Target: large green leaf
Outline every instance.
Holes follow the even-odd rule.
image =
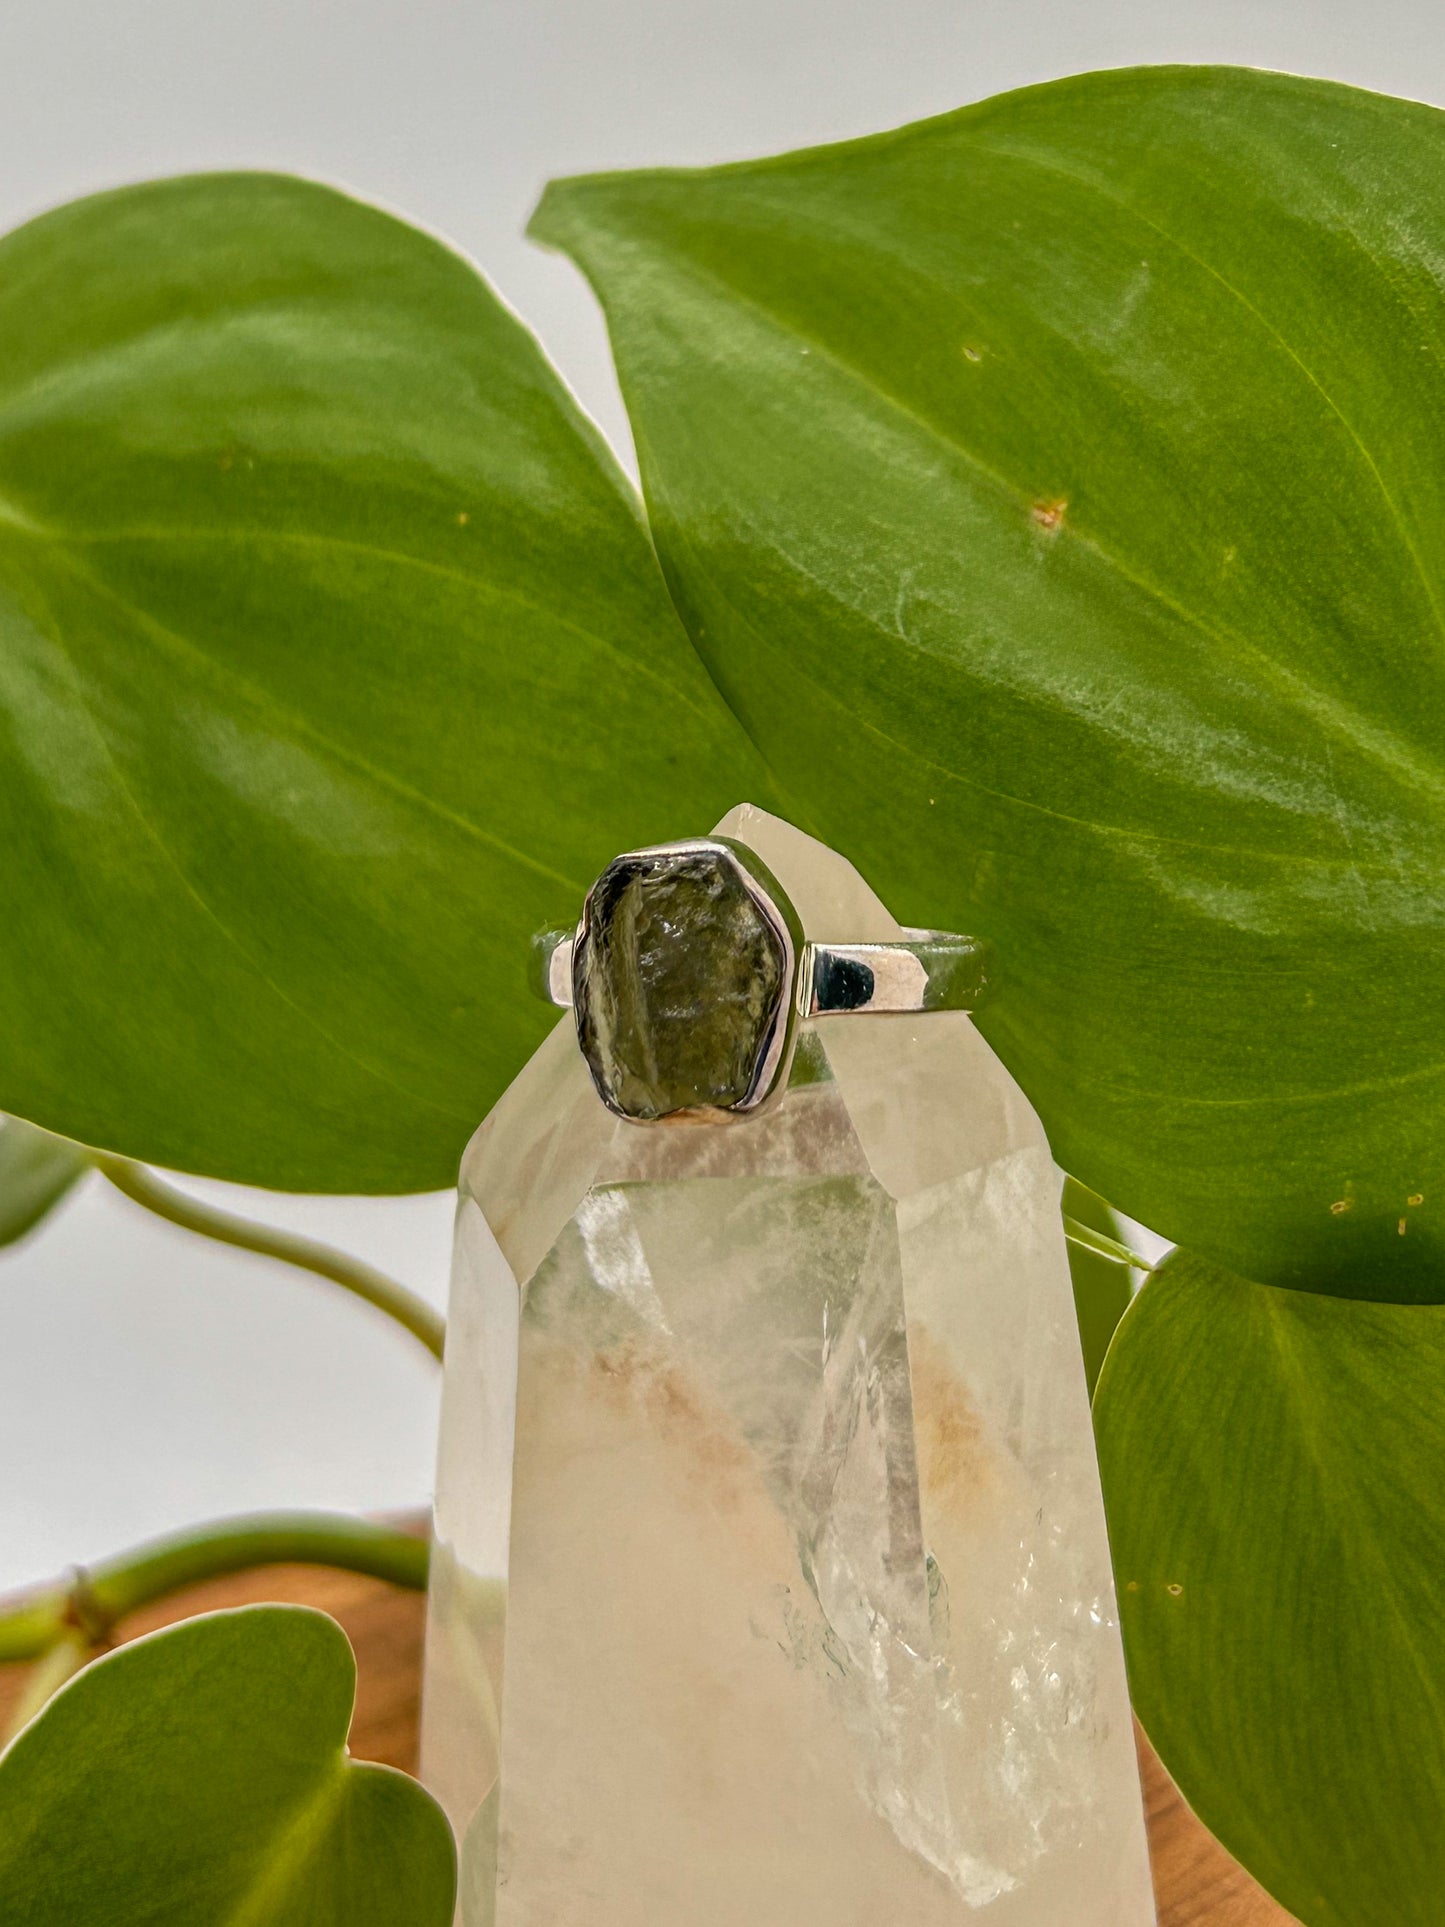
[[[529,934],[576,912],[589,879],[626,844],[700,830],[761,781],[758,766],[674,618],[633,495],[525,332],[466,264],[433,240],[337,193],[282,177],[235,174],[164,182],[83,200],[0,241],[0,821],[7,908],[0,948],[0,1105],[78,1139],[144,1159],[289,1189],[392,1190],[449,1184],[464,1140],[549,1021],[524,991]]]
[[[12,1927],[294,1927],[450,1927],[455,1879],[452,1840],[442,1812],[416,1783],[390,1768],[350,1763],[344,1748],[356,1679],[350,1648],[335,1621],[305,1608],[263,1606],[205,1616],[135,1642],[96,1662],[63,1689],[0,1759],[0,1919]]]
[[[1093,75],[1014,95],[872,140],[716,171],[604,176],[551,187],[533,231],[576,257],[601,295],[613,333],[662,560],[699,647],[809,826],[847,850],[909,921],[973,928],[995,940],[1004,981],[981,1023],[1041,1108],[1062,1163],[1134,1217],[1258,1276],[1376,1297],[1436,1296],[1445,1277],[1445,758],[1445,117],[1431,109],[1286,76],[1163,68]]]
[[[1445,1890],[1445,1833],[1439,1810],[1445,1778],[1445,1648],[1440,1637],[1441,1576],[1445,1571],[1445,1307],[1352,1303],[1248,1283],[1191,1254],[1175,1253],[1145,1287],[1121,1323],[1099,1383],[1095,1412],[1134,1701],[1147,1730],[1189,1801],[1229,1848],[1309,1927],[1438,1927]]]
[[[90,1165],[81,1147],[17,1119],[0,1117],[0,1248],[18,1241],[36,1227],[62,1200]]]

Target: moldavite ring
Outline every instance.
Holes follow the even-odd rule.
[[[915,930],[897,942],[811,943],[786,892],[752,851],[730,838],[714,836],[638,849],[615,857],[589,890],[576,930],[548,931],[534,941],[534,986],[553,1003],[574,1009],[579,1044],[602,1101],[619,1116],[642,1123],[677,1118],[742,1118],[755,1114],[787,1084],[799,1020],[835,1015],[971,1009],[985,986],[987,945],[970,937]]]

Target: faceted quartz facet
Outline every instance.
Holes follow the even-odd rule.
[[[578,1032],[584,1055],[613,1104],[629,1117],[655,1119],[691,1107],[736,1107],[750,1095],[786,993],[783,944],[758,907],[730,854],[700,849],[674,853],[637,853],[614,860],[591,893],[587,934],[578,947],[574,977]]]
[[[569,1021],[559,1024],[478,1133],[464,1161],[444,1400],[422,1769],[459,1830],[464,1927],[931,1927],[1146,1927],[1154,1918],[1114,1594],[1052,1162],[1036,1116],[964,1014],[835,1017],[804,1029],[788,1093],[759,1118],[712,1125],[625,1123],[596,1097]],[[818,941],[887,940],[900,932],[850,864],[777,820],[743,807],[719,828],[759,852]]]

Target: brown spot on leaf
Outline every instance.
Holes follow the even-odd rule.
[[[1068,505],[1067,499],[1059,499],[1035,502],[1030,510],[1031,518],[1037,527],[1052,535],[1062,526]]]

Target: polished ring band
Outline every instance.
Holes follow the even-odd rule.
[[[914,930],[898,941],[818,944],[806,940],[797,913],[783,888],[751,850],[728,838],[711,836],[625,852],[610,863],[589,891],[576,929],[547,931],[534,940],[534,986],[548,1001],[574,1010],[578,1040],[600,1097],[616,1114],[641,1123],[681,1117],[730,1119],[756,1115],[787,1083],[799,1021],[836,1015],[970,1010],[986,986],[988,949],[978,938]]]

